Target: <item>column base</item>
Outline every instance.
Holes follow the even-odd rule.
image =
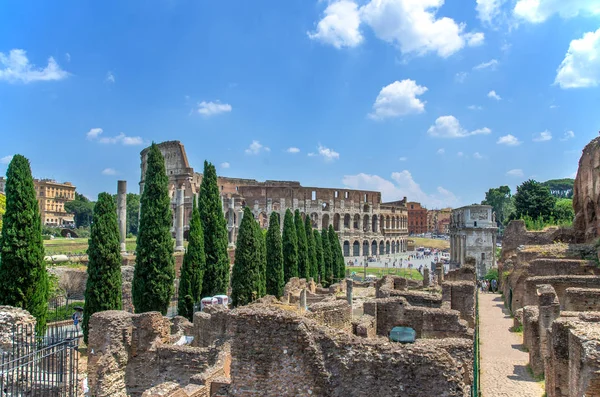
[[[183,246],[179,246],[175,247],[174,251],[179,252],[183,252],[185,251],[185,247]]]

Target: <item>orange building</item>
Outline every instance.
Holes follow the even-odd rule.
[[[408,231],[410,235],[415,234],[419,234],[426,233],[428,228],[428,224],[427,209],[417,202],[409,202],[406,204],[408,212]]]

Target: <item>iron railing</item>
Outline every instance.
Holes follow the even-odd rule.
[[[480,380],[480,357],[479,334],[479,311],[478,292],[476,289],[475,298],[475,324],[473,344],[473,381],[471,389],[471,397],[481,397]]]
[[[30,324],[21,324],[13,326],[12,339],[6,343],[0,343],[0,397],[18,397],[25,396],[74,397],[78,396],[79,387],[78,380],[78,342],[81,335],[80,330],[72,327],[49,327],[43,337],[36,336],[34,326]]]

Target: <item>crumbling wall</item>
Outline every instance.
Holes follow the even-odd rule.
[[[193,337],[194,335],[193,345],[200,347],[208,347],[214,344],[218,341],[226,338],[227,324],[228,318],[227,313],[228,309],[219,305],[214,305],[205,308],[204,311],[195,312],[193,320]]]
[[[502,261],[513,255],[515,250],[522,245],[544,245],[551,244],[555,242],[576,243],[583,242],[576,232],[571,229],[559,227],[550,227],[540,231],[527,231],[524,220],[514,220],[509,222],[504,231],[502,242]]]
[[[352,306],[348,304],[346,300],[338,300],[336,301],[329,301],[317,303],[309,306],[309,312],[307,313],[307,317],[314,319],[321,323],[330,327],[348,331],[352,329],[351,320],[352,322]]]
[[[411,289],[422,288],[424,282],[420,280],[406,279],[408,278],[392,275],[387,275],[379,279],[375,284],[377,298],[385,298],[393,296],[403,296],[403,293]]]
[[[600,311],[600,288],[575,288],[571,287],[566,289],[564,303],[564,310],[569,311]]]
[[[471,266],[463,266],[459,268],[449,271],[444,277],[444,281],[469,281],[475,284],[476,278],[476,272],[475,267]]]
[[[475,328],[475,302],[476,286],[474,281],[444,281],[442,284],[442,300],[445,302],[449,302],[450,309],[457,310],[460,314],[461,319],[466,320],[470,328]]]
[[[600,177],[598,170],[600,167],[600,138],[595,138],[584,148],[579,162],[578,171],[575,179],[573,191],[573,206],[575,213],[575,218],[573,227],[577,232],[581,233],[586,241],[590,241],[600,235]]]
[[[374,338],[376,335],[376,319],[372,315],[364,314],[357,319],[352,322],[352,333],[360,337],[369,338]]]
[[[543,284],[550,284],[554,289],[562,306],[561,307],[564,311],[564,303],[566,300],[566,291],[568,287],[591,288],[600,288],[600,276],[581,276],[562,275],[558,276],[540,276],[530,277],[525,280],[523,299],[523,305],[533,305],[537,304],[537,286]]]
[[[24,346],[26,341],[27,343],[35,332],[36,319],[27,311],[20,308],[9,306],[0,306],[0,352],[13,353],[13,346]],[[14,333],[15,329],[22,331]],[[23,338],[21,339],[15,339],[16,338]]]
[[[424,341],[411,345],[382,343],[378,340],[359,338],[344,332],[328,329],[311,320],[286,311],[248,306],[231,311],[229,332],[232,336],[231,395],[249,397],[312,396],[398,396],[402,395],[415,397],[444,396],[468,396],[469,386],[465,384],[464,363],[450,354],[447,349]],[[457,342],[455,349],[466,352],[462,355],[455,352],[457,357],[472,356],[472,342]]]

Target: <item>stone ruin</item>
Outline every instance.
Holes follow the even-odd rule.
[[[423,283],[388,275],[374,285],[347,280],[324,289],[302,279],[293,279],[286,285],[284,298],[265,297],[249,305],[231,310],[221,306],[212,306],[194,314],[193,324],[180,317],[170,320],[157,313],[132,314],[119,311],[97,312],[90,320],[89,353],[89,376],[90,394],[96,396],[167,396],[171,397],[210,396],[222,397],[243,396],[346,396],[350,395],[397,396],[469,396],[473,377],[473,339],[475,280],[462,280],[460,275],[450,272],[451,281],[425,288]],[[393,326],[411,326],[418,334],[414,344],[391,343],[388,335]]]
[[[545,377],[547,397],[560,397],[600,396],[600,267],[596,240],[600,230],[599,209],[600,197],[598,168],[600,164],[600,138],[595,138],[583,150],[574,187],[573,207],[576,213],[573,228],[553,227],[540,231],[527,231],[523,221],[511,221],[505,231],[501,259],[499,264],[500,286],[506,306],[514,316],[515,327],[523,327],[523,344],[529,353],[529,364],[534,375]]]

